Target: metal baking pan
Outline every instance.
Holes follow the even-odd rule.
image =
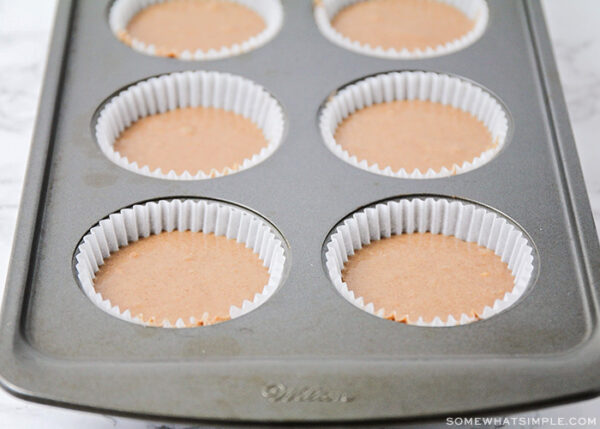
[[[4,302],[0,342],[1,385],[18,397],[62,406],[138,416],[220,422],[279,422],[403,420],[534,407],[595,395],[600,391],[599,267],[600,251],[539,1],[489,0],[490,22],[481,40],[457,53],[432,59],[396,61],[358,55],[327,42],[315,26],[310,1],[284,1],[285,22],[282,30],[268,45],[246,54],[218,61],[188,62],[142,55],[117,41],[106,24],[109,1],[62,1],[59,6],[41,105],[31,153]],[[94,306],[77,285],[72,266],[75,247],[91,226],[112,212],[141,201],[186,196],[230,201],[260,213],[280,230],[290,246],[291,265],[285,284],[259,309],[231,322],[195,329],[144,328],[115,319]],[[354,307],[337,293],[324,272],[321,248],[330,230],[352,211],[379,200],[417,194],[456,196],[491,206],[517,222],[535,243],[539,258],[537,279],[517,305],[490,319],[455,328],[424,328],[381,320]],[[273,156],[253,168],[228,176],[203,181],[170,181],[144,177],[119,168],[101,153],[91,130],[94,114],[103,101],[117,90],[143,78],[174,71],[203,69],[240,74],[264,86],[283,104],[289,124],[285,140]],[[499,96],[509,109],[515,129],[511,140],[495,160],[476,170],[444,179],[405,180],[371,174],[341,162],[323,144],[317,126],[318,108],[331,92],[353,80],[379,72],[404,69],[439,71],[472,79]],[[281,400],[274,390],[289,392]]]

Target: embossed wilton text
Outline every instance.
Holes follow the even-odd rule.
[[[344,403],[352,402],[356,397],[349,395],[345,392],[341,391],[333,391],[317,386],[313,386],[289,387],[281,383],[275,383],[264,386],[261,393],[264,398],[271,402],[276,403],[307,402],[321,402]]]

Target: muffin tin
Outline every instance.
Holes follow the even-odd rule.
[[[392,60],[359,55],[329,42],[317,29],[310,1],[284,1],[284,23],[279,33],[260,49],[230,58],[212,61],[183,61],[140,54],[116,40],[107,23],[109,0],[80,2],[60,1],[4,301],[0,342],[0,371],[3,386],[17,396],[44,403],[119,414],[225,423],[248,422],[363,422],[422,418],[533,407],[592,395],[600,391],[599,266],[600,251],[540,5],[536,1],[490,0],[488,26],[478,42],[456,53],[428,59]],[[92,304],[79,286],[74,272],[75,252],[86,231],[110,214],[144,201],[193,197],[232,203],[260,215],[277,228],[288,249],[282,285],[260,308],[226,323],[190,329],[168,329],[138,326],[110,316]],[[522,228],[534,249],[534,275],[523,296],[512,307],[488,319],[461,326],[438,328],[411,326],[378,318],[354,307],[338,293],[327,276],[324,247],[336,225],[352,213],[379,202],[418,196],[449,198],[480,204]],[[282,104],[287,123],[281,146],[261,163],[232,175],[204,180],[171,180],[140,175],[115,165],[102,152],[93,135],[99,108],[113,93],[147,77],[185,70],[221,71],[242,76],[263,86]],[[414,180],[382,176],[353,167],[336,157],[324,144],[317,124],[321,106],[335,90],[371,74],[407,70],[435,71],[472,80],[503,101],[513,121],[505,146],[490,162],[473,171],[451,177]]]

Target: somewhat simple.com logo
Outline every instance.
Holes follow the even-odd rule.
[[[446,419],[446,425],[451,426],[463,426],[474,427],[483,426],[506,427],[548,427],[552,426],[581,427],[596,427],[597,421],[596,417],[551,417],[534,416],[530,417],[450,417]]]

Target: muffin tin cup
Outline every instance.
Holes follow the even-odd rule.
[[[200,49],[193,52],[186,50],[181,52],[165,51],[151,44],[146,43],[130,36],[126,30],[128,24],[133,17],[143,9],[154,4],[164,2],[169,0],[116,0],[111,7],[109,13],[109,26],[116,37],[124,43],[130,46],[135,50],[148,55],[173,57],[182,60],[215,60],[243,54],[258,48],[264,45],[274,38],[281,28],[283,21],[283,10],[279,0],[228,0],[242,5],[257,13],[265,21],[265,29],[260,33],[240,43],[229,46],[224,46],[217,49],[211,49],[204,51]]]
[[[94,289],[95,275],[108,257],[121,248],[144,237],[174,230],[210,233],[243,243],[254,252],[268,269],[269,279],[261,293],[257,293],[251,300],[244,300],[239,307],[232,304],[229,311],[230,318],[234,319],[255,309],[265,302],[275,291],[282,281],[286,255],[283,243],[279,236],[264,220],[249,212],[232,205],[206,200],[175,200],[150,202],[123,209],[102,220],[85,235],[77,249],[75,257],[75,271],[80,284],[87,297],[98,307],[109,314],[125,321],[141,325],[183,328],[209,324],[209,315],[206,313],[190,318],[187,322],[180,318],[172,325],[168,320],[147,322],[142,320],[127,309],[122,309],[105,298]]]
[[[314,17],[317,25],[322,34],[331,42],[343,48],[360,54],[382,58],[396,60],[422,59],[450,54],[465,48],[477,41],[485,31],[489,17],[489,12],[485,0],[433,0],[448,4],[458,9],[469,18],[475,21],[474,27],[460,38],[450,41],[445,44],[421,49],[410,50],[406,48],[399,50],[393,48],[385,49],[379,46],[372,47],[368,44],[353,40],[339,32],[332,26],[331,21],[340,11],[346,7],[363,0],[315,0]]]
[[[379,74],[371,76],[346,86],[333,95],[322,108],[319,121],[320,132],[325,144],[337,157],[358,168],[377,174],[399,178],[424,179],[445,177],[470,171],[479,167],[490,161],[507,143],[510,128],[508,114],[497,98],[478,85],[458,77],[433,72],[415,71],[404,71]],[[351,154],[335,141],[335,131],[342,121],[357,111],[375,104],[395,101],[398,100],[418,100],[435,102],[450,106],[471,114],[484,124],[491,134],[494,147],[483,152],[472,160],[465,160],[461,165],[455,164],[436,170],[431,168],[423,172],[418,169],[407,171],[403,168],[395,171],[389,166],[380,166]]]
[[[253,167],[271,155],[279,146],[282,140],[285,126],[284,112],[278,101],[261,86],[245,78],[227,73],[198,71],[188,71],[169,74],[151,78],[132,85],[110,99],[102,108],[98,116],[95,127],[96,140],[106,157],[121,167],[142,175],[158,178],[176,180],[197,180],[218,177]],[[133,162],[114,150],[114,144],[121,133],[133,123],[144,117],[186,107],[207,107],[218,108],[233,112],[250,120],[261,130],[266,140],[266,146],[250,158],[240,160],[238,166],[227,167],[222,170],[196,171],[178,174],[174,171],[164,171],[160,168],[152,170],[147,166]]]
[[[374,241],[395,235],[427,232],[455,237],[467,242],[474,242],[491,250],[505,262],[514,277],[514,288],[499,299],[487,306],[475,318],[464,313],[457,320],[451,315],[441,314],[430,322],[425,322],[422,317],[412,324],[420,326],[441,327],[464,325],[480,319],[487,319],[512,306],[524,293],[531,282],[534,271],[534,251],[528,240],[521,230],[500,215],[477,205],[451,199],[415,198],[384,202],[357,212],[343,221],[330,236],[326,244],[325,259],[326,270],[334,286],[343,297],[357,307],[379,317],[405,322],[405,315],[387,311],[383,308],[376,308],[373,303],[354,293],[342,279],[342,270],[349,257],[358,250]]]

